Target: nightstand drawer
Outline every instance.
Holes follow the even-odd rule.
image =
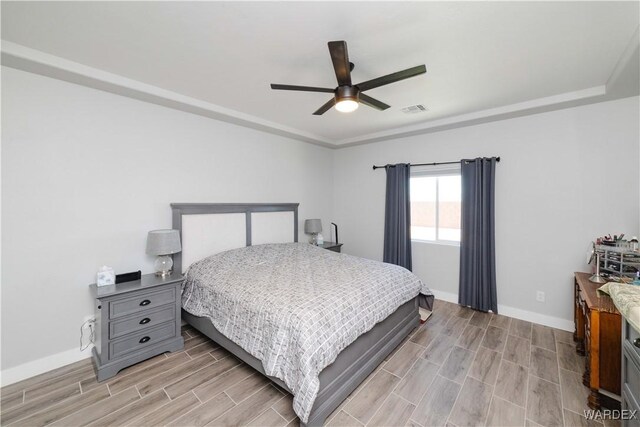
[[[160,343],[164,340],[175,337],[176,333],[176,321],[170,321],[153,328],[135,333],[129,336],[112,341],[109,344],[109,348],[110,358],[116,358],[128,353],[136,351],[152,345]]]
[[[626,333],[624,339],[626,341],[629,343],[629,351],[635,354],[637,363],[640,364],[640,334],[629,324],[627,320],[623,320],[626,322]]]
[[[109,303],[109,313],[110,319],[113,319],[140,312],[140,311],[175,302],[176,298],[176,290],[174,286],[173,288],[152,292],[138,292],[126,298],[118,300],[114,300]]]
[[[157,309],[147,310],[143,311],[133,317],[123,318],[109,322],[109,338],[112,339],[120,337],[133,332],[153,327],[167,321],[175,319],[176,313],[176,309],[175,304],[170,304]]]

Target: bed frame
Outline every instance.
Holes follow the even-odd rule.
[[[343,350],[332,364],[325,368],[319,375],[320,387],[307,423],[300,426],[322,426],[326,419],[357,387],[404,339],[419,324],[418,297],[402,305],[386,319],[376,325]],[[228,227],[233,223],[238,228],[238,217],[229,218],[228,222],[218,217],[212,222],[213,226],[187,225],[196,228],[198,232],[211,232],[211,235],[195,235],[193,230],[186,231],[183,226],[193,221],[183,221],[187,215],[200,215],[205,223],[207,215],[245,215],[245,239],[241,239],[236,239],[236,244],[244,240],[246,246],[266,238],[274,239],[278,241],[298,242],[298,204],[189,204],[175,203],[171,205],[173,212],[173,228],[180,230],[181,236],[188,237],[182,241],[183,253],[174,255],[174,270],[183,272],[188,266],[183,264],[183,258],[194,259],[196,254],[189,251],[194,239],[219,239],[214,229],[222,227],[228,232]],[[261,361],[251,355],[219,332],[208,318],[195,316],[182,309],[182,318],[188,323],[241,360],[264,375],[284,390],[291,392],[283,381],[265,374]],[[290,216],[293,223],[285,227],[286,214]],[[263,231],[257,228],[269,228]]]

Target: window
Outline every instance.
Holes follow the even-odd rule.
[[[441,171],[420,172],[412,173],[410,180],[411,216],[411,240],[441,242],[460,242],[461,234],[461,179],[459,170]]]

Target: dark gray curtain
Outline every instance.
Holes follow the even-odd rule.
[[[397,164],[395,165],[386,165],[386,189],[385,212],[384,247],[383,262],[395,264],[406,268],[412,271],[412,264],[410,230],[411,223],[410,216],[410,164]]]
[[[462,206],[460,260],[459,304],[479,310],[497,312],[497,305],[495,263],[495,222],[494,218],[495,180],[495,172],[496,158],[477,158],[473,160],[461,160]]]

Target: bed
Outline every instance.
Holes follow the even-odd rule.
[[[420,299],[429,305],[433,296],[415,276],[399,267],[336,253],[297,242],[298,204],[173,204],[173,228],[181,231],[183,251],[174,257],[174,269],[187,273],[183,289],[183,319],[294,396],[294,408],[303,425],[319,426],[341,403],[419,323],[418,307]]]

